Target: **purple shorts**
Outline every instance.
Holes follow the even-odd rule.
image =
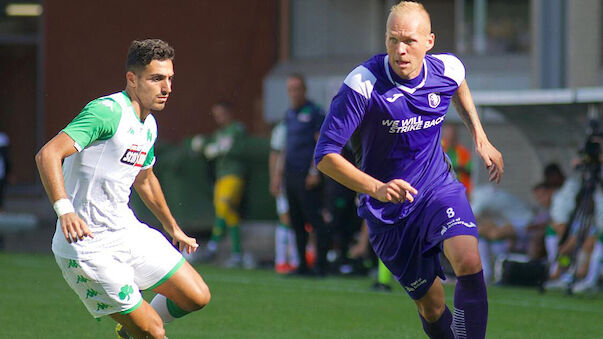
[[[400,283],[412,299],[417,300],[424,296],[437,276],[446,279],[439,261],[439,254],[442,250],[443,240],[460,235],[469,235],[478,237],[476,221],[467,198],[464,187],[457,181],[438,187],[421,200],[414,211],[399,223],[390,225],[368,223],[369,229],[370,242],[375,252]]]

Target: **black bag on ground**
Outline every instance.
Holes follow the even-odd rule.
[[[500,283],[504,285],[525,286],[541,286],[547,278],[547,267],[545,263],[538,261],[519,262],[506,259],[502,263],[502,275]]]

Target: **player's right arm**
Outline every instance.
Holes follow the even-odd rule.
[[[62,199],[69,199],[65,189],[64,180],[62,170],[62,160],[78,151],[74,146],[74,140],[64,132],[60,133],[43,146],[35,157],[36,162],[42,183],[50,201],[54,205],[58,201]],[[60,224],[65,238],[69,243],[81,240],[86,236],[93,237],[93,236],[85,222],[74,212],[69,212],[59,216]]]
[[[57,213],[63,233],[67,242],[77,242],[87,236],[92,238],[93,236],[88,226],[76,213],[66,191],[62,169],[63,160],[78,151],[84,150],[88,145],[96,140],[103,140],[112,137],[117,129],[121,115],[121,108],[113,99],[101,98],[91,102],[56,136],[41,148],[35,158],[40,177],[49,199]]]
[[[384,183],[359,169],[341,155],[341,151],[363,119],[372,90],[370,80],[375,78],[366,68],[359,66],[347,76],[338,94],[334,97],[328,114],[322,126],[315,153],[315,162],[319,170],[343,185],[354,191],[368,195],[379,201],[397,203],[414,200],[413,195],[417,195],[417,190],[407,182],[401,179],[395,179]]]
[[[366,194],[380,201],[385,202],[399,203],[407,200],[411,202],[415,201],[413,195],[415,195],[419,192],[407,182],[401,179],[395,179],[388,182],[384,183],[358,169],[351,163],[341,155],[336,153],[327,153],[318,164],[317,168],[322,172],[350,189],[360,193]]]

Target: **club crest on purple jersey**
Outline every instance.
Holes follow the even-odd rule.
[[[436,108],[439,104],[441,99],[440,98],[439,94],[435,93],[431,93],[428,95],[428,99],[429,105],[431,108]]]

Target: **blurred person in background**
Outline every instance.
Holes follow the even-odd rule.
[[[556,189],[561,187],[565,181],[565,176],[560,166],[556,163],[548,163],[543,170],[544,181],[543,183]]]
[[[546,180],[532,187],[532,197],[535,204],[534,212],[534,216],[530,224],[527,228],[529,236],[529,242],[527,252],[528,257],[532,260],[548,261],[547,253],[545,243],[546,236],[550,229],[552,231],[551,225],[550,206],[551,208],[552,198],[558,188],[552,184],[548,183]]]
[[[534,215],[530,205],[509,192],[489,184],[476,186],[471,195],[471,206],[479,226],[478,230],[480,238],[479,245],[479,250],[482,261],[482,265],[486,282],[493,282],[493,265],[496,260],[512,251],[525,253],[529,241],[527,229],[533,219]]]
[[[125,90],[92,101],[57,135],[42,147],[35,157],[42,183],[58,217],[52,248],[64,278],[95,319],[107,315],[117,322],[116,332],[119,338],[165,338],[164,324],[203,307],[210,301],[209,289],[199,274],[165,238],[160,232],[140,222],[128,206],[132,185],[180,250],[191,254],[198,247],[196,239],[186,236],[170,212],[158,180],[153,171],[155,161],[154,146],[157,136],[157,124],[151,111],[162,111],[172,90],[174,49],[165,42],[157,39],[133,41],[128,50],[125,75],[126,85]],[[144,300],[140,291],[149,289],[157,293],[150,303]]]
[[[290,74],[286,81],[287,91],[291,106],[285,113],[286,137],[284,177],[289,209],[290,220],[296,236],[299,265],[295,273],[299,275],[322,276],[327,275],[327,253],[330,239],[328,230],[323,219],[322,213],[323,207],[321,175],[314,164],[313,153],[324,116],[322,109],[306,97],[306,86],[304,78],[301,74]],[[305,224],[310,224],[316,237],[316,261],[313,270],[309,269],[306,257],[306,247],[308,243],[308,233],[305,228]]]
[[[465,186],[467,194],[470,195],[472,187],[471,178],[472,161],[471,160],[472,152],[458,141],[458,125],[451,123],[442,125],[442,146],[450,161],[459,181]]]
[[[219,243],[227,230],[231,243],[231,254],[224,266],[229,267],[241,267],[243,263],[243,257],[241,247],[240,224],[241,220],[239,208],[244,192],[247,167],[243,158],[243,143],[246,134],[244,124],[234,119],[234,105],[227,101],[218,101],[211,108],[211,114],[219,128],[200,145],[202,152],[206,159],[214,164],[215,172],[214,198],[215,218],[210,239],[201,255],[201,261],[211,261],[216,255]]]
[[[550,279],[544,287],[551,288],[566,288],[573,277],[566,269],[572,264],[576,265],[575,277],[577,281],[572,286],[573,293],[579,293],[596,289],[603,255],[603,239],[601,235],[603,228],[603,192],[599,181],[592,199],[589,212],[592,216],[592,224],[581,245],[577,243],[580,226],[580,219],[576,217],[571,225],[569,223],[575,213],[579,194],[583,188],[580,172],[576,170],[565,181],[558,191],[553,195],[550,212],[552,227],[556,233],[547,235],[546,242],[547,255],[550,261]],[[575,263],[570,262],[571,254],[576,251]],[[567,239],[560,244],[560,240],[567,231]]]
[[[385,42],[388,53],[374,56],[349,74],[332,102],[321,131],[315,154],[315,161],[320,171],[360,194],[359,216],[367,220],[371,245],[379,257],[415,302],[426,334],[432,338],[452,338],[462,336],[469,338],[485,338],[488,309],[487,293],[479,255],[477,226],[463,186],[455,177],[444,154],[441,144],[441,124],[452,101],[475,141],[476,151],[489,169],[489,180],[499,182],[503,174],[503,157],[490,143],[482,127],[465,78],[465,67],[458,58],[450,54],[425,55],[435,44],[429,13],[419,2],[402,1],[391,9],[386,26]],[[454,317],[446,305],[441,279],[445,279],[438,253],[443,250],[457,276],[454,301]],[[360,170],[339,154],[353,133],[362,145],[362,162]]]
[[[276,208],[279,220],[275,232],[275,269],[277,273],[285,274],[294,271],[299,266],[299,259],[296,245],[295,234],[290,224],[289,207],[283,180],[285,146],[286,144],[286,126],[282,120],[272,130],[270,142],[269,167],[270,183],[269,191],[275,197],[276,203]]]
[[[362,220],[356,215],[356,193],[329,177],[324,177],[324,202],[323,217],[331,235],[332,242],[332,246],[329,252],[329,261],[334,266],[330,269],[334,272],[346,274],[349,269],[351,263],[351,259],[348,252],[355,233],[360,230]],[[354,155],[351,145],[348,143],[341,153],[344,158],[351,162],[355,162]]]
[[[9,180],[8,179],[11,173],[11,161],[9,155],[9,149],[10,143],[8,135],[4,132],[0,132],[0,213],[4,212],[5,191]]]

